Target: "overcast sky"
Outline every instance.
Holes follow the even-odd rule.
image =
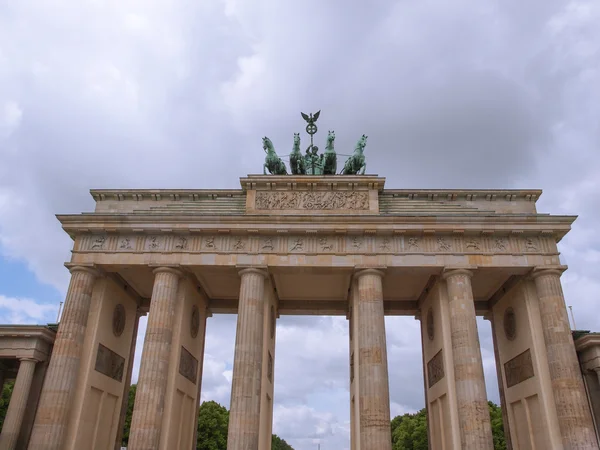
[[[70,280],[63,263],[69,259],[71,242],[53,215],[94,210],[89,188],[238,188],[240,176],[261,171],[264,156],[260,137],[269,136],[280,153],[289,153],[294,132],[304,132],[300,113],[321,110],[319,142],[323,146],[328,128],[336,131],[336,150],[348,153],[361,134],[367,133],[367,171],[387,177],[387,188],[542,188],[539,212],[580,215],[572,231],[559,245],[570,270],[562,277],[568,305],[573,305],[578,328],[600,330],[597,301],[600,294],[600,237],[595,233],[600,215],[600,26],[599,1],[514,0],[320,1],[284,2],[280,0],[0,1],[0,323],[52,323]],[[344,318],[282,317],[278,324],[274,431],[300,450],[349,448],[348,325]],[[418,322],[411,317],[386,319],[393,415],[424,407]],[[217,316],[209,318],[202,397],[228,406],[236,316]],[[498,401],[489,323],[479,320],[489,398]]]

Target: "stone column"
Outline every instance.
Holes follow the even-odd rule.
[[[180,279],[182,274],[179,270],[168,267],[159,267],[154,270],[155,276],[144,343],[128,446],[128,450],[155,450],[159,448],[161,430],[170,359],[175,306]]]
[[[241,281],[239,300],[234,359],[227,450],[257,450],[259,441],[263,345],[265,286],[266,271],[255,268],[248,268],[240,271]]]
[[[461,444],[462,449],[467,450],[493,449],[493,443],[480,346],[479,342],[474,301],[472,291],[471,282],[472,272],[463,268],[444,271],[443,277],[446,281],[448,294],[451,334],[451,340],[454,363],[455,384],[458,409]]]
[[[358,284],[357,318],[358,322],[357,336],[359,356],[358,361],[359,376],[360,446],[361,450],[391,450],[390,407],[389,384],[382,285],[383,272],[373,269],[367,269],[357,272]]]
[[[507,450],[513,450],[512,441],[508,416],[508,406],[506,402],[504,384],[502,376],[502,364],[500,358],[497,339],[495,323],[493,313],[490,311],[489,315],[484,316],[484,319],[489,321],[491,325],[493,345],[495,358],[496,370],[498,385],[504,432],[506,445]]]
[[[600,367],[598,367],[593,369],[598,377],[598,381],[600,385]]]
[[[122,441],[124,429],[124,425],[126,417],[126,413],[128,408],[128,400],[131,383],[137,338],[140,317],[144,316],[147,311],[144,311],[138,306],[134,323],[130,348],[129,358],[129,362],[125,381],[121,407],[121,412],[115,443],[115,450],[120,450],[122,446]]]
[[[533,274],[538,295],[543,333],[547,351],[550,377],[553,390],[558,420],[564,446],[566,450],[585,449],[598,449],[594,428],[570,328],[567,312],[560,281],[561,270],[555,269],[536,268]]]
[[[35,359],[23,358],[21,361],[10,401],[0,437],[0,450],[14,450],[18,440],[27,403],[37,361]]]
[[[64,440],[68,425],[71,403],[75,393],[91,301],[94,282],[99,275],[98,271],[88,267],[75,266],[70,269],[72,275],[51,357],[40,398],[29,446],[29,450],[61,450],[64,446]]]

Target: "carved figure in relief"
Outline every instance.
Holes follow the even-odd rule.
[[[412,237],[408,239],[408,249],[419,249],[419,242],[418,238],[414,237]]]
[[[160,243],[159,240],[157,236],[153,236],[149,238],[149,248],[153,249],[157,249],[160,247]]]
[[[237,238],[236,242],[234,245],[234,249],[237,250],[243,250],[245,247],[245,243],[241,238]]]
[[[263,174],[266,174],[266,170],[269,170],[270,174],[277,175],[286,175],[287,171],[284,163],[281,159],[276,153],[272,141],[267,137],[263,137],[263,148],[267,154],[266,153],[265,162],[263,166]]]
[[[362,244],[362,239],[361,239],[357,237],[353,237],[352,242],[352,246],[357,250],[359,250],[361,248]]]
[[[390,244],[390,242],[388,238],[383,238],[383,239],[380,245],[380,249],[383,250],[390,250],[389,242]]]
[[[205,248],[215,249],[216,248],[215,243],[215,237],[213,236],[208,236],[210,237],[206,237],[205,242],[204,244]]]
[[[363,134],[357,143],[355,147],[353,155],[347,160],[342,171],[342,174],[347,175],[355,175],[359,174],[364,175],[366,168],[366,160],[364,154],[364,149],[366,146],[367,136]]]
[[[319,239],[319,243],[321,247],[321,250],[324,251],[328,250],[331,251],[332,249],[332,244],[328,242],[328,238],[324,237]]]
[[[119,248],[122,249],[132,249],[131,241],[130,238],[123,238],[120,244]]]
[[[106,241],[106,237],[102,236],[95,239],[94,239],[91,249],[103,249]]]
[[[263,243],[262,248],[264,250],[274,250],[273,239],[269,237],[267,238],[265,238]]]
[[[526,238],[525,243],[525,247],[526,251],[537,251],[538,249],[533,239],[531,238]]]
[[[507,243],[505,238],[496,238],[495,241],[494,250],[505,251],[506,249]]]
[[[299,239],[296,239],[290,251],[299,250],[303,250],[303,239],[301,238],[297,238]]]
[[[467,249],[480,250],[480,245],[478,241],[474,239],[468,239],[466,242],[466,247]]]
[[[293,150],[289,157],[290,167],[291,173],[295,175],[302,175],[306,174],[305,160],[303,156],[300,151],[300,133],[294,133]]]
[[[439,237],[437,238],[438,248],[443,251],[447,251],[451,249],[451,245],[442,237]]]
[[[179,238],[178,236],[178,241],[175,247],[177,249],[183,250],[187,248],[187,244],[188,242],[186,237],[180,236]]]
[[[335,175],[337,171],[337,157],[336,153],[334,149],[335,133],[334,131],[328,131],[328,134],[326,146],[324,154],[324,160],[323,175]]]

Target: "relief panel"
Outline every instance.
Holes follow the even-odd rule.
[[[530,349],[527,350],[505,363],[504,367],[507,387],[509,388],[535,376],[532,362]]]
[[[369,192],[350,191],[302,192],[297,191],[293,192],[270,192],[256,191],[255,209],[260,210],[369,210]]]
[[[179,368],[179,373],[184,377],[196,385],[197,380],[198,360],[186,349],[182,345],[181,350]]]
[[[121,383],[123,376],[125,358],[114,352],[108,348],[101,344],[98,344],[97,356],[95,366],[95,370]]]
[[[430,388],[440,381],[445,376],[444,369],[442,354],[442,349],[427,363],[428,381],[428,387]]]

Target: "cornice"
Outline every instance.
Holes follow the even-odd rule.
[[[175,201],[180,200],[196,200],[200,198],[217,197],[240,196],[246,195],[242,189],[91,189],[90,193],[96,202],[100,201],[149,200],[171,200]]]
[[[240,183],[243,190],[323,190],[327,191],[344,190],[371,190],[384,191],[385,178],[377,175],[360,175],[362,176],[351,175],[310,176],[310,175],[295,176],[285,175],[281,176],[273,175],[247,175],[249,176],[240,178]]]
[[[12,338],[19,337],[17,338],[41,339],[53,345],[56,336],[56,332],[52,330],[47,326],[43,325],[24,325],[0,324],[0,338],[7,337]]]
[[[574,215],[522,214],[485,214],[479,213],[467,214],[463,213],[368,215],[344,215],[340,214],[332,215],[299,214],[289,215],[276,215],[278,220],[274,221],[274,215],[247,214],[229,215],[208,215],[177,213],[154,213],[150,214],[128,213],[85,213],[81,214],[68,214],[56,216],[64,227],[77,224],[81,226],[104,224],[132,225],[139,224],[156,224],[158,229],[164,228],[166,223],[174,226],[171,228],[180,228],[175,224],[269,224],[275,228],[280,224],[297,224],[303,226],[317,227],[321,224],[355,224],[363,226],[370,223],[377,224],[451,224],[460,223],[467,227],[471,225],[512,224],[518,224],[528,228],[537,224],[555,224],[559,226],[570,226],[578,217]]]

